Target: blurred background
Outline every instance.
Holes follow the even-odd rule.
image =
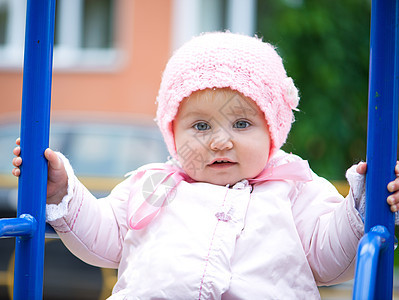
[[[79,178],[98,196],[107,195],[114,185],[122,180],[124,174],[146,163],[165,161],[168,155],[154,121],[156,106],[155,102],[163,69],[172,52],[193,36],[206,31],[225,30],[258,36],[275,45],[283,58],[288,75],[292,77],[300,91],[299,111],[284,150],[295,153],[308,160],[314,171],[335,183],[342,194],[347,193],[347,186],[343,183],[345,170],[354,163],[365,159],[366,146],[370,0],[331,1],[325,0],[57,0],[55,34],[50,147],[64,153],[70,160]],[[17,180],[10,175],[12,152],[19,129],[22,89],[22,74],[26,0],[0,0],[0,217],[14,217],[16,212]],[[46,247],[44,299],[104,299],[110,292],[116,276],[116,271],[91,267],[74,258],[57,239],[47,239]],[[0,299],[11,299],[9,293],[12,283],[14,239],[1,239],[0,244]],[[321,289],[323,299],[351,299],[351,282],[343,285]]]

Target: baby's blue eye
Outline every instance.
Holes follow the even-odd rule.
[[[251,125],[248,121],[240,120],[238,121],[235,123],[234,123],[233,127],[236,128],[241,129],[249,127]]]
[[[197,123],[193,126],[196,130],[201,131],[209,130],[210,128],[210,127],[207,123],[203,122],[199,122]]]

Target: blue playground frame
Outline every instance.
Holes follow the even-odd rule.
[[[388,194],[386,187],[388,182],[395,178],[394,169],[397,158],[398,126],[398,105],[399,57],[398,52],[399,0],[372,0],[370,44],[369,110],[367,153],[368,170],[366,180],[366,198],[365,235],[359,243],[353,294],[353,299],[392,299],[393,279],[394,216],[386,202]],[[44,151],[49,145],[49,135],[54,30],[55,10],[55,0],[27,0],[25,47],[21,123],[21,155],[24,162],[19,180],[17,218],[7,219],[0,219],[0,237],[16,237],[16,251],[13,299],[43,299],[43,277],[45,224],[45,208],[47,184],[47,162],[44,156]]]
[[[371,14],[369,84],[368,128],[367,143],[367,157],[368,169],[366,179],[366,200],[365,235],[361,240],[359,244],[353,295],[353,299],[392,299],[393,281],[394,238],[395,222],[394,216],[386,202],[388,195],[387,184],[395,178],[394,168],[397,158],[398,128],[398,116],[399,50],[398,46],[399,22],[399,0],[373,0]]]
[[[14,284],[13,299],[43,299],[44,244],[46,223],[45,218],[45,210],[47,187],[47,162],[44,156],[44,151],[48,146],[49,140],[50,113],[53,51],[55,12],[55,0],[27,0],[24,62],[21,121],[21,156],[24,162],[19,180],[17,218],[0,220],[0,236],[16,236],[15,251]]]

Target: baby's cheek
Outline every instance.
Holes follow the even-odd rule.
[[[196,181],[201,181],[201,167],[197,165],[192,162],[190,162],[182,164],[183,169],[188,176],[192,179]]]
[[[252,156],[251,161],[252,165],[253,173],[256,173],[255,176],[262,172],[266,166],[268,162],[268,157],[267,153],[263,154],[260,154],[256,156]]]

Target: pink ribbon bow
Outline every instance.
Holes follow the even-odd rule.
[[[192,179],[180,169],[173,166],[163,164],[156,165],[145,170],[138,171],[131,180],[136,182],[142,178],[146,171],[160,171],[156,174],[162,174],[162,178],[157,178],[156,182],[151,181],[151,176],[147,179],[151,184],[149,191],[142,191],[144,200],[136,210],[132,207],[135,200],[132,199],[142,185],[136,184],[132,190],[129,197],[128,214],[128,224],[131,229],[136,230],[143,229],[154,219],[169,202],[169,199],[173,197],[175,190],[179,183],[183,180],[191,183],[196,181]],[[290,180],[304,182],[312,181],[312,176],[309,165],[307,161],[302,160],[288,163],[274,167],[265,168],[259,175],[252,179],[248,180],[250,185],[262,182],[280,180]],[[159,194],[161,185],[164,190]]]

